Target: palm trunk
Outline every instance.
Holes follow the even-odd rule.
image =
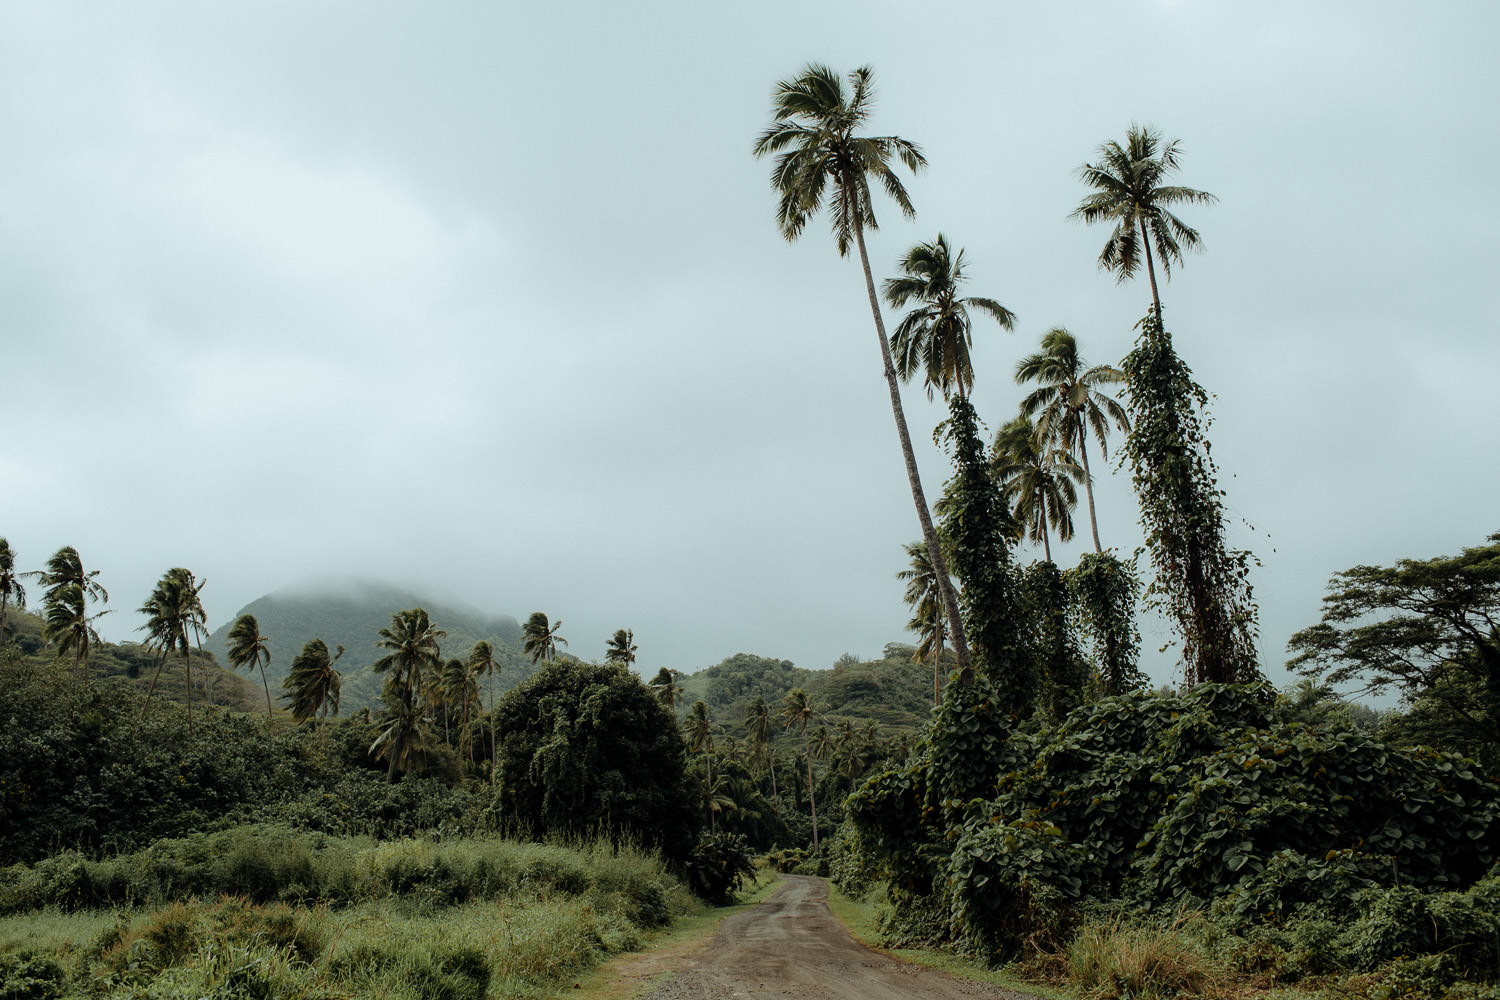
[[[774,753],[768,757],[768,764],[773,790],[773,798],[776,804],[778,815],[781,807],[774,766]]]
[[[817,815],[812,775],[810,745],[806,735],[806,729],[804,724],[803,732],[808,784],[808,791],[812,821],[813,843],[815,853],[819,845],[819,838],[817,824]]]
[[[1090,522],[1093,540],[1096,548],[1096,553],[1103,553],[1097,527],[1094,496],[1092,488],[1092,480],[1086,446],[1086,436],[1084,423],[1080,413],[1079,433],[1080,453],[1085,473],[1085,482]]]
[[[269,693],[268,683],[264,668],[264,662],[260,666],[263,679],[263,686],[265,690],[267,702],[267,708],[268,720],[272,715],[272,705]]]
[[[189,654],[185,644],[183,648],[185,672],[185,686],[187,701],[187,716],[189,735],[192,736],[192,703],[191,670]]]
[[[1148,270],[1148,277],[1152,293],[1154,309],[1158,323],[1162,322],[1161,308],[1155,276],[1150,243],[1143,216],[1140,220],[1144,251]]]
[[[862,220],[855,209],[850,213],[855,222],[854,229],[870,305],[876,328],[885,377],[888,385],[892,408],[910,487],[930,560],[935,571],[942,600],[954,638],[954,648],[963,680],[966,684],[973,678],[970,657],[956,595],[953,589],[944,555],[926,503],[900,397],[898,376],[895,371],[864,241]]]
[[[1045,492],[1038,486],[1038,507],[1040,526],[1040,531],[1044,545],[1045,558],[1048,563],[1052,562],[1050,551],[1050,534],[1047,517]]]
[[[495,729],[494,722],[494,714],[495,708],[493,694],[493,666],[489,672],[488,685],[490,698],[488,707],[490,715],[491,741],[491,749],[492,757],[491,761],[492,783],[492,790],[496,784],[497,757]]]

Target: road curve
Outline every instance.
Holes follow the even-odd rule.
[[[855,940],[827,907],[827,883],[820,879],[788,874],[783,885],[767,900],[724,921],[708,947],[685,960],[677,974],[648,994],[644,1000],[725,1000],[732,998],[797,998],[803,1000],[953,1000],[957,998],[996,1000],[1035,1000],[993,985],[963,979],[935,970],[904,963],[870,950]]]

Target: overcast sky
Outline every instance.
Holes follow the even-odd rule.
[[[1010,372],[1049,327],[1067,325],[1091,362],[1119,361],[1150,298],[1144,281],[1121,286],[1094,264],[1107,232],[1066,220],[1084,193],[1075,169],[1135,121],[1182,140],[1181,183],[1217,194],[1219,205],[1183,209],[1206,243],[1162,288],[1168,328],[1213,401],[1211,434],[1239,544],[1254,550],[1264,663],[1280,684],[1288,635],[1315,620],[1329,574],[1353,565],[1452,553],[1500,529],[1496,207],[1484,199],[1500,162],[1500,4],[1272,2],[943,3],[310,3],[14,2],[0,7],[0,527],[25,569],[74,544],[112,593],[106,638],[138,638],[136,609],[169,566],[193,569],[214,627],[259,595],[313,578],[376,578],[520,618],[539,608],[562,621],[574,655],[597,657],[615,627],[634,628],[643,669],[703,667],[743,650],[814,668],[903,639],[902,543],[918,538],[857,261],[840,258],[821,218],[793,245],[776,230],[768,164],[750,156],[775,84],[811,62],[876,70],[874,131],[919,142],[931,167],[910,181],[915,223],[883,202],[869,249],[877,278],[939,231],[968,252],[971,294],[994,296],[1019,315],[1016,334],[979,326],[975,403],[991,429],[1006,422],[1021,395]],[[1101,535],[1127,556],[1141,541],[1128,474],[1096,464]],[[930,498],[949,468],[929,437],[942,412],[911,386],[905,398]],[[1170,680],[1174,657],[1151,655],[1156,680]],[[1160,622],[1144,619],[1147,647],[1169,638]]]

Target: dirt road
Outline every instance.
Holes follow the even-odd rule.
[[[1035,1000],[992,985],[961,979],[936,970],[909,965],[867,949],[853,938],[827,907],[827,885],[822,880],[788,875],[784,884],[766,901],[723,922],[709,947],[683,960],[679,973],[647,995],[643,1000],[682,1000],[789,997],[801,1000],[914,1000],[975,1000]]]

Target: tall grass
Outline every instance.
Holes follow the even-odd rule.
[[[451,1000],[542,995],[611,954],[639,946],[650,930],[698,907],[690,895],[651,854],[601,843],[566,845],[493,840],[372,842],[296,834],[283,830],[247,829],[159,844],[147,851],[99,862],[74,855],[0,873],[0,900],[17,915],[0,918],[0,994],[53,999],[72,996],[375,997]],[[100,902],[122,904],[110,912],[82,908]]]
[[[1210,961],[1196,949],[1176,923],[1165,926],[1145,926],[1115,921],[1084,925],[1071,940],[1066,951],[1066,971],[1073,984],[1092,1000],[1164,1000],[1168,998],[1214,996],[1219,992],[1220,978]]]

